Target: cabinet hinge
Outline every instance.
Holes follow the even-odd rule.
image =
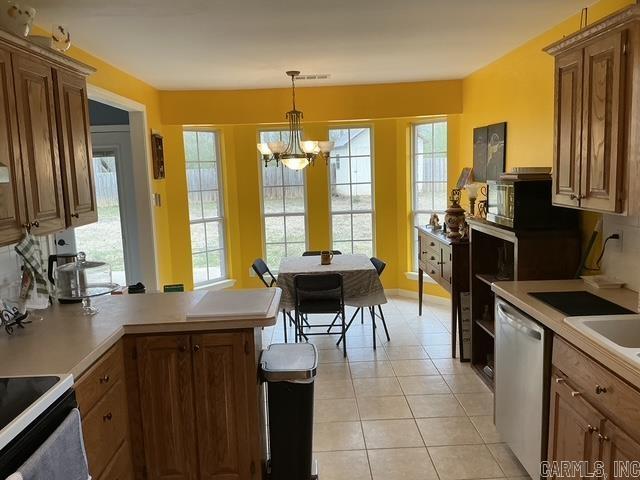
[[[250,345],[248,340],[245,340],[244,345],[244,350],[246,355],[248,355],[252,352],[251,351]]]

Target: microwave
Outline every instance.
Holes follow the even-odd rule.
[[[559,229],[577,229],[579,219],[577,210],[552,206],[552,186],[551,179],[535,180],[520,180],[504,180],[488,181],[487,210],[486,220],[490,222],[513,229],[523,230],[552,228]]]

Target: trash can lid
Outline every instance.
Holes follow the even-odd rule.
[[[307,343],[286,343],[282,344],[271,344],[267,349],[262,352],[260,363],[263,378],[267,381],[275,382],[282,381],[298,382],[303,381],[307,381],[315,377],[317,369],[317,363],[318,357],[315,345]]]

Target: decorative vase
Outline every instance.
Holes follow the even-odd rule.
[[[26,37],[30,32],[36,14],[36,10],[28,6],[21,6],[14,2],[8,2],[5,7],[0,7],[0,28],[1,28],[19,36]]]
[[[454,239],[457,239],[461,237],[460,228],[465,220],[465,210],[459,205],[460,197],[460,189],[453,189],[450,197],[451,205],[445,212],[445,223],[448,229],[447,237]]]

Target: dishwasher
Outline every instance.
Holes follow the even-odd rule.
[[[540,479],[540,462],[546,460],[549,401],[549,381],[551,357],[552,332],[518,309],[497,297],[495,309],[495,338],[496,342],[495,381],[495,421],[498,432],[533,479]]]

